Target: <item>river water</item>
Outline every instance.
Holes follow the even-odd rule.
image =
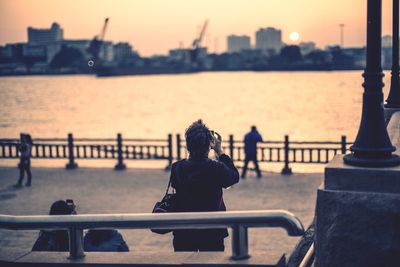
[[[184,133],[185,128],[194,120],[201,118],[212,128],[220,132],[223,137],[233,134],[240,140],[253,124],[257,126],[265,140],[282,140],[285,134],[289,134],[291,140],[308,141],[339,141],[341,135],[347,135],[349,140],[353,140],[357,133],[361,114],[362,84],[361,71],[344,71],[342,72],[217,72],[171,75],[131,76],[100,78],[85,75],[5,77],[0,78],[0,138],[18,137],[20,132],[28,132],[34,137],[65,137],[69,131],[76,137],[115,137],[119,131],[124,137],[139,138],[166,138],[168,133]],[[390,73],[385,73],[385,94],[390,84]]]

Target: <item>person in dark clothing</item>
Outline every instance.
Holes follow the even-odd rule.
[[[250,132],[245,135],[244,140],[245,160],[243,169],[241,177],[244,179],[246,175],[247,170],[249,161],[252,161],[254,163],[255,169],[257,173],[257,177],[261,179],[261,173],[258,165],[257,154],[257,143],[259,142],[263,142],[262,136],[257,132],[256,126],[252,126]]]
[[[84,251],[113,252],[128,252],[129,248],[124,240],[122,236],[117,230],[111,229],[90,229],[87,233],[84,238]]]
[[[21,134],[21,144],[19,145],[20,157],[19,169],[20,171],[19,179],[15,187],[21,187],[24,177],[24,173],[26,170],[28,181],[27,179],[26,186],[31,186],[32,177],[31,170],[31,151],[33,143],[32,140],[31,136],[28,134]]]
[[[230,157],[225,154],[221,147],[221,139],[219,134],[210,131],[202,121],[198,120],[191,125],[186,131],[185,135],[187,148],[189,152],[189,158],[181,160],[172,164],[171,173],[171,184],[176,192],[176,197],[174,203],[174,212],[180,212],[227,211],[223,198],[223,188],[228,188],[239,181],[239,173]],[[224,238],[228,236],[227,229],[187,229],[173,231],[174,238],[173,245],[175,251],[224,251]],[[208,156],[210,149],[214,150],[218,160],[211,160]]]
[[[57,230],[49,231],[43,230],[39,232],[39,236],[32,248],[32,251],[69,251],[69,238],[68,231],[64,230]],[[60,200],[53,203],[50,209],[49,215],[71,215],[76,214],[75,206],[73,205],[73,201],[67,203],[65,200]]]

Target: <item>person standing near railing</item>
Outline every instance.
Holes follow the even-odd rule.
[[[263,138],[262,137],[257,130],[256,126],[252,126],[250,132],[245,135],[244,140],[245,161],[241,177],[243,179],[245,179],[249,161],[253,161],[255,169],[257,173],[257,177],[261,179],[261,174],[258,163],[257,156],[257,143],[259,142],[263,142]]]
[[[28,134],[21,134],[21,143],[18,148],[20,152],[20,159],[19,168],[20,172],[19,179],[15,187],[21,187],[24,177],[25,170],[27,174],[27,179],[26,186],[31,186],[32,179],[31,166],[31,159],[30,161],[32,146],[33,144],[31,136]]]
[[[200,119],[189,126],[185,134],[187,148],[189,152],[189,158],[178,161],[172,164],[171,173],[171,184],[176,192],[174,203],[174,212],[194,212],[217,211],[226,211],[226,207],[223,199],[223,188],[227,188],[239,181],[239,174],[231,158],[224,153],[221,146],[221,138],[219,134],[210,130]],[[172,232],[174,236],[173,245],[175,251],[224,251],[224,238],[228,236],[227,229],[190,229],[186,230],[176,230]],[[210,149],[214,150],[217,156],[218,160],[211,160],[208,156]]]

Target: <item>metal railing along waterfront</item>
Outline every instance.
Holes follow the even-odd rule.
[[[259,142],[257,146],[257,157],[259,162],[274,163],[285,163],[281,174],[292,174],[289,163],[316,164],[326,164],[336,155],[340,153],[345,154],[349,149],[349,145],[353,143],[347,142],[346,136],[342,136],[340,141],[289,141],[289,136],[285,135],[284,140],[280,141],[269,141]],[[229,140],[223,140],[222,144],[225,151],[229,153],[230,157],[237,162],[241,162],[245,161],[244,142],[242,141],[234,140],[233,135],[229,135]],[[186,157],[188,156],[186,147],[182,141],[179,133],[176,137],[177,150],[176,157],[179,160],[182,154]]]
[[[72,134],[68,134],[67,138],[34,138],[31,154],[31,158],[44,159],[68,159],[66,169],[73,169],[78,166],[76,160],[90,159],[101,160],[118,160],[115,169],[120,170],[125,169],[124,160],[167,160],[169,167],[172,163],[173,159],[172,152],[172,135],[168,135],[167,139],[138,139],[128,138],[122,139],[122,135],[118,133],[117,138],[74,138]],[[20,154],[19,149],[19,139],[0,139],[0,158],[8,159],[19,158]]]
[[[167,168],[172,164],[173,160],[180,160],[188,155],[185,145],[181,138],[180,134],[177,134],[174,141],[171,133],[164,139],[142,139],[122,138],[122,134],[118,134],[116,138],[74,138],[72,134],[68,134],[68,138],[34,138],[34,144],[32,148],[32,158],[43,159],[68,159],[67,169],[72,169],[78,166],[75,160],[92,159],[102,160],[105,159],[118,161],[114,169],[121,170],[126,168],[124,160],[167,160]],[[340,141],[290,141],[287,134],[282,141],[266,141],[258,143],[258,161],[268,163],[284,163],[282,174],[291,174],[290,164],[296,163],[305,164],[326,164],[338,153],[345,154],[348,150],[350,143],[346,141],[346,136],[342,136]],[[243,162],[245,158],[244,147],[244,141],[235,140],[233,135],[229,135],[228,139],[223,141],[223,146],[227,154],[236,162]],[[18,147],[19,143],[19,139],[0,139],[0,158],[7,159],[18,158],[20,154]]]
[[[292,213],[282,210],[259,210],[257,211],[239,211],[217,212],[179,213],[150,214],[146,213],[138,214],[104,214],[82,215],[64,215],[20,216],[0,215],[0,229],[19,230],[37,230],[64,229],[69,232],[69,246],[70,258],[75,259],[84,257],[83,244],[83,230],[98,228],[105,229],[109,228],[126,229],[197,229],[228,228],[232,228],[232,259],[237,260],[249,258],[248,247],[248,228],[259,227],[270,228],[268,227],[282,228],[286,230],[289,236],[300,236],[304,234],[304,229],[302,223]]]

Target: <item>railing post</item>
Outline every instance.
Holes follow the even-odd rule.
[[[285,135],[284,146],[284,159],[285,163],[284,167],[281,172],[282,175],[291,175],[292,173],[292,171],[290,167],[289,166],[289,136],[287,135]]]
[[[341,139],[341,150],[342,154],[346,154],[347,149],[347,145],[346,136],[342,136]]]
[[[231,258],[234,260],[240,260],[249,258],[250,256],[248,253],[248,233],[247,228],[239,224],[238,225],[234,225],[232,228],[232,254]]]
[[[231,135],[229,135],[229,153],[232,160],[234,160],[234,137],[231,133]]]
[[[181,160],[181,141],[180,134],[177,134],[176,137],[176,148],[177,156],[177,160]]]
[[[172,134],[168,134],[168,164],[165,169],[167,170],[171,170],[170,169],[172,165],[173,157],[173,152],[172,148],[173,150],[172,143]]]
[[[85,256],[83,248],[83,229],[77,229],[76,227],[73,227],[69,228],[69,250],[70,254],[69,258],[72,259],[80,259],[84,257],[86,257]]]
[[[116,164],[114,169],[117,170],[124,170],[126,169],[126,165],[123,162],[122,144],[122,137],[121,133],[118,133],[117,136],[117,147],[118,159],[118,163]]]
[[[69,162],[70,163],[66,164],[66,169],[74,169],[78,167],[78,164],[74,162],[74,150],[73,137],[72,133],[69,133],[68,136],[68,150]]]

